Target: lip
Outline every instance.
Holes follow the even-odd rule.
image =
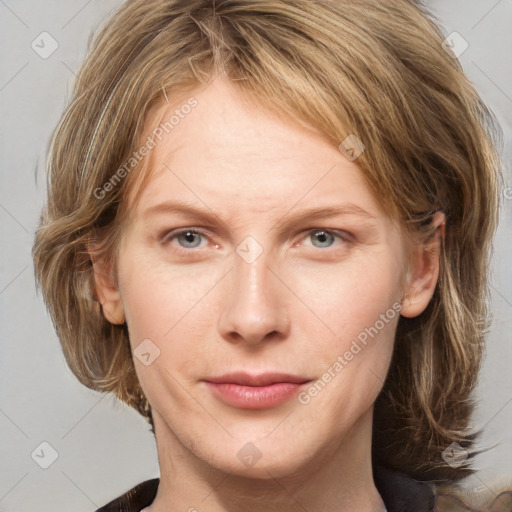
[[[203,379],[208,382],[222,384],[235,384],[243,386],[267,386],[278,383],[283,383],[302,384],[310,381],[311,379],[295,375],[278,372],[253,373],[245,372],[233,372],[219,377],[214,377]]]
[[[295,375],[273,372],[254,374],[243,372],[236,372],[217,377],[203,379],[214,396],[226,404],[237,408],[248,409],[265,409],[276,407],[285,402],[295,395],[301,386],[312,381],[310,379]]]

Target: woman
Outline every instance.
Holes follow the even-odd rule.
[[[112,393],[147,417],[155,433],[161,478],[146,481],[99,510],[195,510],[417,512],[432,510],[434,484],[456,481],[470,474],[476,434],[467,428],[473,405],[469,397],[478,375],[487,320],[486,299],[490,244],[496,227],[499,171],[494,122],[429,16],[411,1],[209,0],[134,0],[126,2],[98,35],[78,76],[72,99],[54,136],[48,167],[48,200],[34,244],[35,272],[72,371],[89,388]]]

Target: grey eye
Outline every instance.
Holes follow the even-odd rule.
[[[180,245],[185,248],[195,248],[199,246],[201,241],[201,234],[192,230],[188,230],[175,235],[175,236],[179,241]],[[181,243],[182,240],[185,243]],[[195,242],[194,240],[195,237]]]
[[[315,230],[310,235],[312,241],[317,240],[320,245],[317,245],[313,242],[314,245],[321,248],[328,247],[332,244],[334,240],[334,236],[330,233],[326,231],[322,230]]]

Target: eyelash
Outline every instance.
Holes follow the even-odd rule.
[[[189,228],[183,228],[176,230],[165,232],[160,238],[162,244],[168,244],[180,235],[184,233],[193,233],[209,239],[209,235],[198,228],[191,227]],[[334,237],[339,239],[346,244],[353,244],[353,237],[348,232],[331,229],[317,228],[312,228],[305,231],[306,235],[305,236],[321,232],[332,235]],[[184,254],[192,252],[195,248],[186,249],[182,247],[176,247],[177,252]],[[324,249],[325,251],[333,248],[329,247]]]

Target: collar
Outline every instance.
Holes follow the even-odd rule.
[[[433,512],[434,494],[431,484],[415,480],[401,473],[375,465],[373,469],[374,481],[388,512]],[[156,496],[159,483],[159,477],[143,482],[134,487],[126,493],[97,510],[96,512],[139,512],[145,507],[150,506]]]

